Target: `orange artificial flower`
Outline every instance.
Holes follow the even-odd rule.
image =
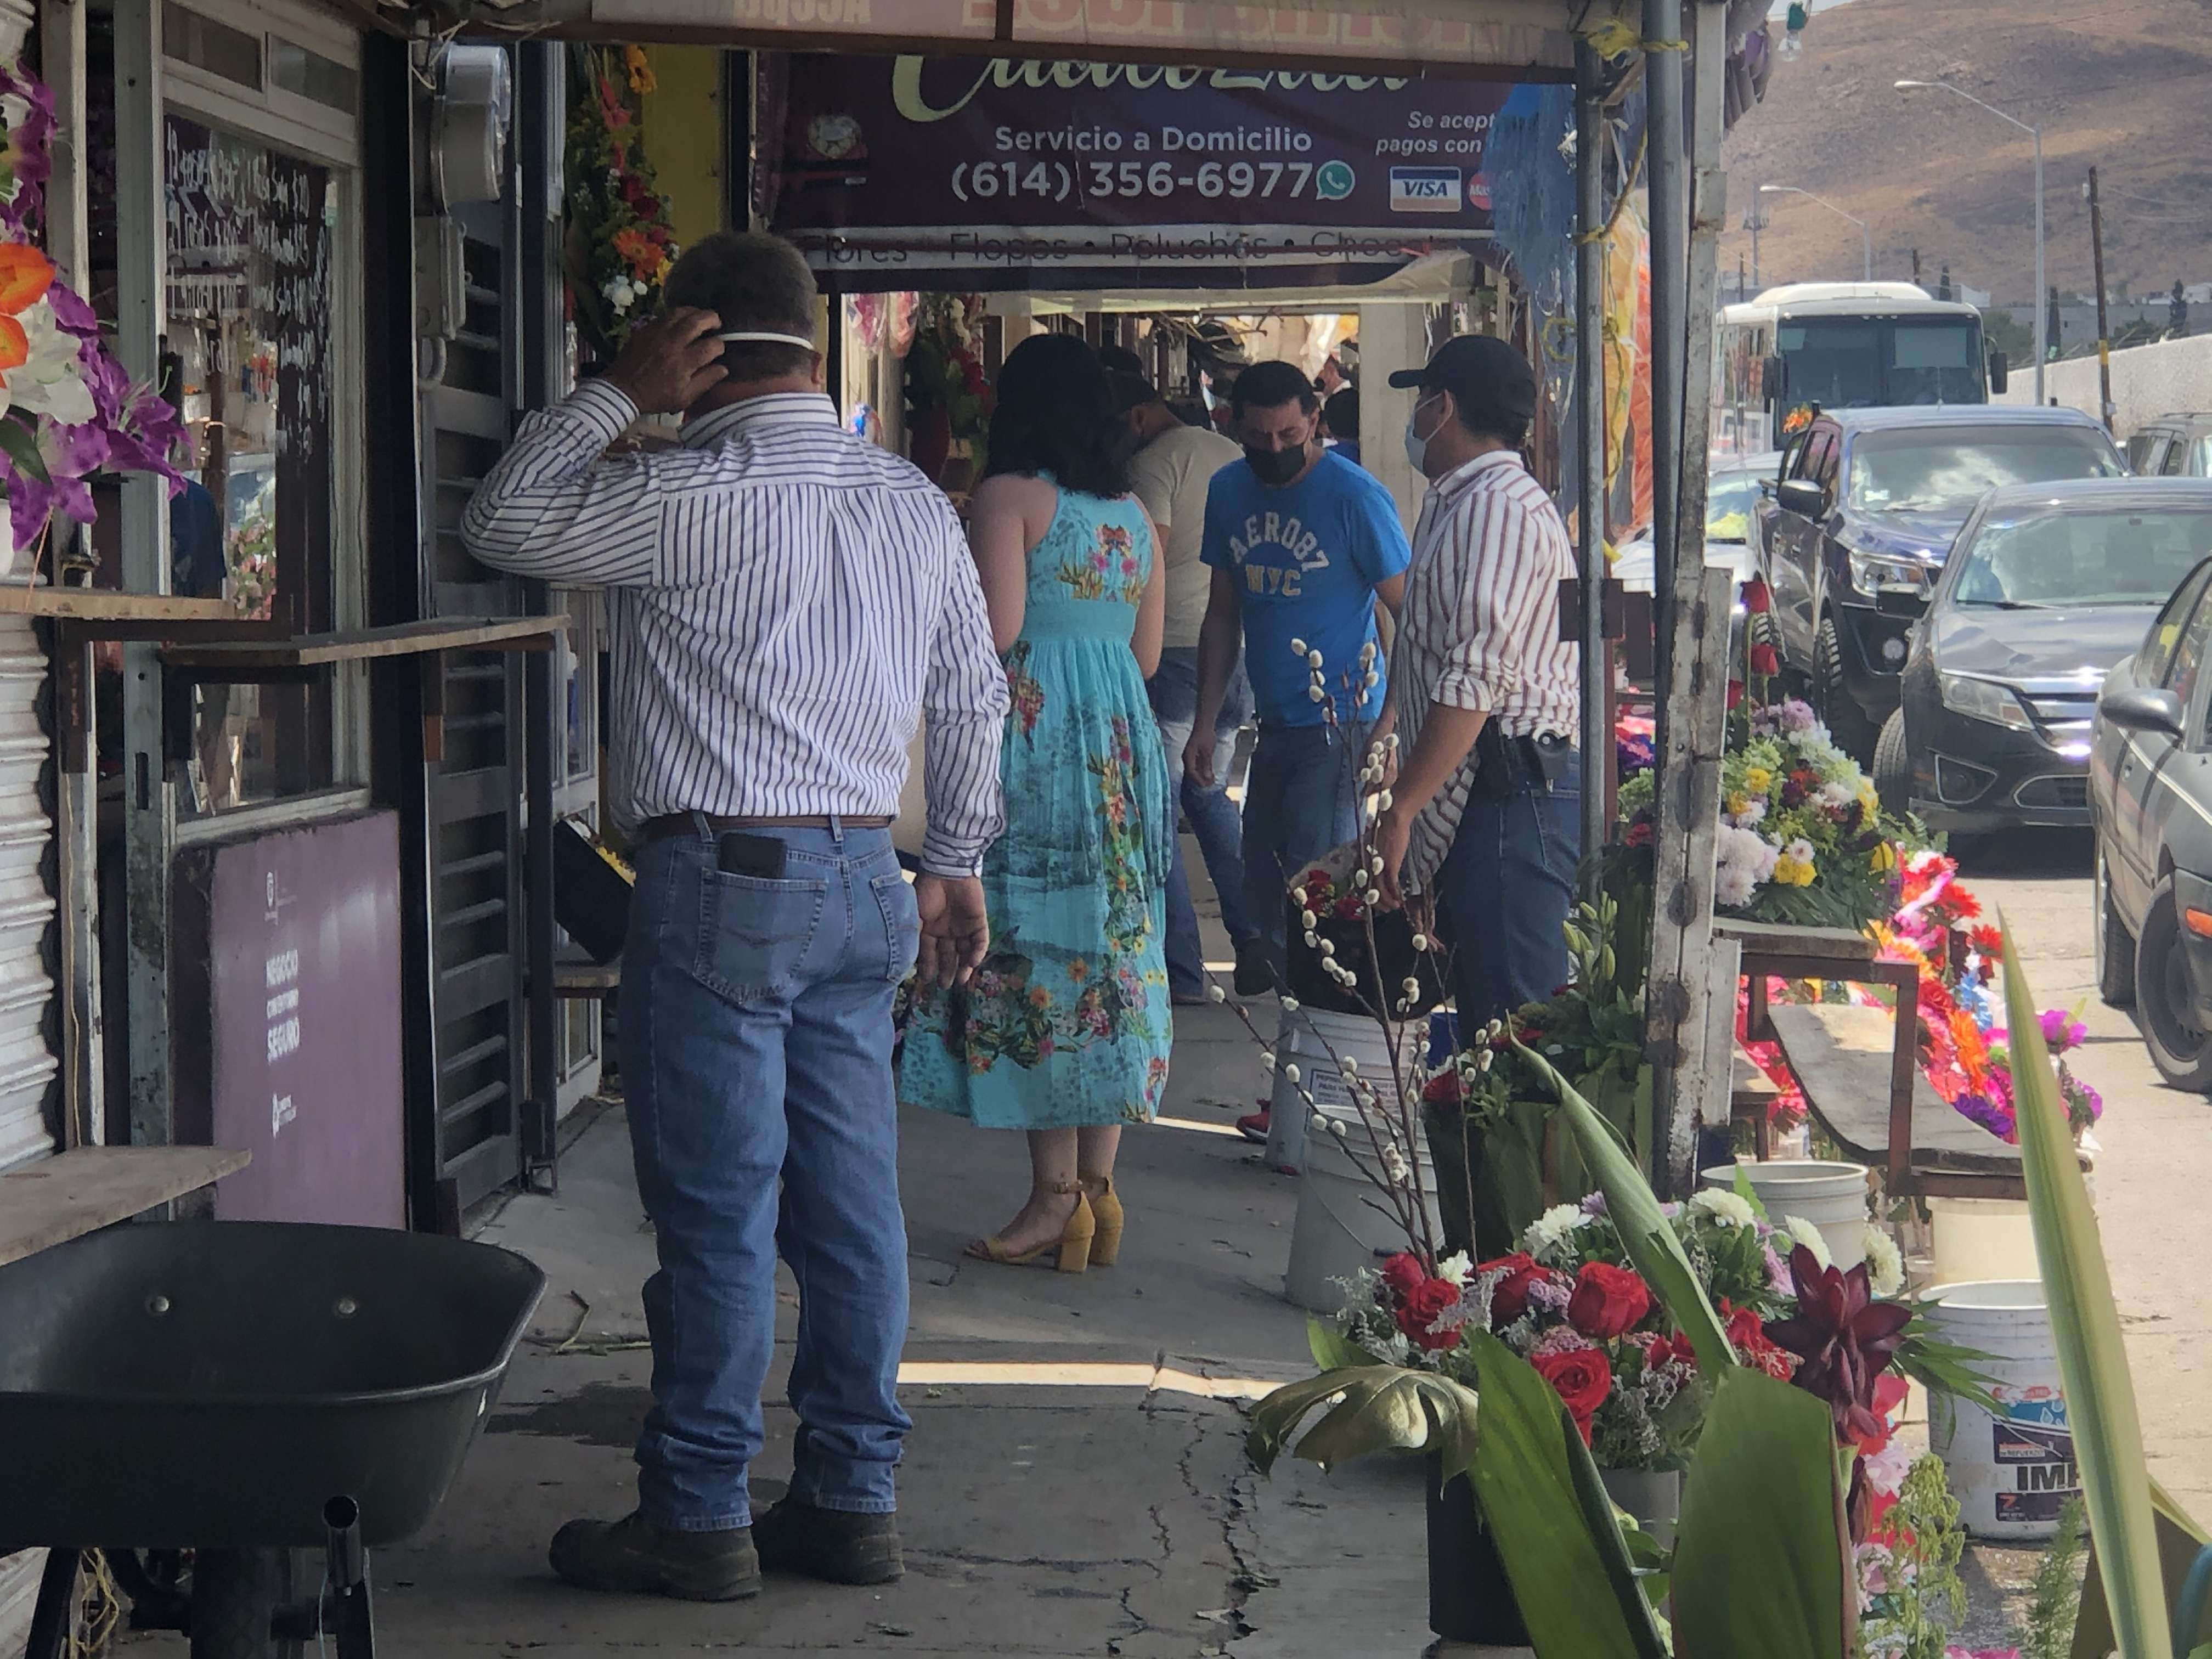
[[[14,316],[0,315],[0,376],[26,364],[28,357],[27,337],[21,323]]]
[[[0,244],[0,312],[13,317],[45,296],[56,276],[56,268],[37,247],[20,243]]]

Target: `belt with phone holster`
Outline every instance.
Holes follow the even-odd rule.
[[[659,815],[640,823],[630,840],[637,848],[656,841],[677,837],[710,837],[717,843],[717,866],[722,872],[773,879],[781,878],[785,864],[786,844],[777,838],[749,833],[757,830],[782,828],[878,830],[890,827],[894,820],[888,816],[803,815],[721,817],[694,811]]]
[[[1494,719],[1485,722],[1475,744],[1477,766],[1469,793],[1478,797],[1500,800],[1522,790],[1551,793],[1565,779],[1576,750],[1571,738],[1547,732],[1530,736],[1507,737]]]

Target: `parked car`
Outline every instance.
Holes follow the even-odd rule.
[[[2123,476],[2125,465],[2104,429],[2078,410],[1991,405],[1850,410],[1818,413],[1784,453],[1774,481],[1759,505],[1759,558],[1773,594],[1772,625],[1784,671],[1803,685],[1839,744],[1863,763],[1870,761],[1881,726],[1899,702],[1898,676],[1906,659],[1908,634],[1960,526],[1989,489],[2012,483]]]
[[[2126,457],[2130,471],[2140,476],[2212,477],[2212,413],[2172,414],[2144,424],[2127,441]]]
[[[2212,675],[2203,672],[2212,652],[2212,558],[2193,568],[2158,614],[2135,653],[2113,669],[2103,685],[2093,720],[2090,795],[2096,840],[2093,898],[2097,987],[2108,1004],[2134,1004],[2151,1059],[2168,1084],[2191,1090],[2212,1090],[2212,740],[2208,740],[2208,695],[2212,695]]]
[[[1779,453],[1745,456],[1716,454],[1711,459],[1704,556],[1708,566],[1731,569],[1739,585],[1753,573],[1751,532],[1762,483],[1777,475],[1781,458]],[[1653,536],[1647,531],[1620,548],[1612,572],[1628,592],[1650,594],[1653,592],[1656,554]]]
[[[2081,826],[2089,823],[2088,763],[2094,704],[2111,668],[2137,648],[2155,613],[2212,546],[2212,481],[2122,478],[2003,487],[1985,495],[1955,539],[1923,620],[1911,632],[1899,708],[1886,721],[1875,752],[1873,776],[1887,805],[1915,812],[1932,829],[1971,835],[2025,826]]]

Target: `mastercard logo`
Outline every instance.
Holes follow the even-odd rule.
[[[1470,178],[1467,188],[1467,196],[1471,207],[1487,211],[1492,207],[1492,197],[1486,177],[1480,173]]]

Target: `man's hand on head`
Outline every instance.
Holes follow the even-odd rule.
[[[710,389],[726,377],[719,315],[711,311],[680,307],[635,330],[606,377],[607,382],[629,396],[643,414],[681,413],[691,408]]]

